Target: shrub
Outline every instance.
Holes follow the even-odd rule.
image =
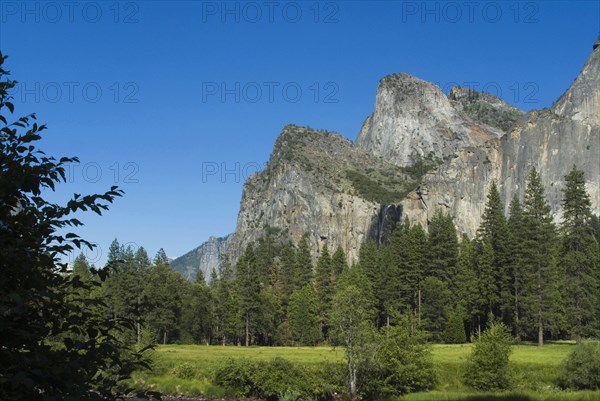
[[[559,371],[558,382],[561,387],[580,390],[589,389],[591,390],[600,389],[600,345],[595,342],[579,342],[573,350],[562,363]]]
[[[255,391],[253,378],[253,374],[257,368],[257,364],[249,359],[240,358],[236,359],[230,359],[217,368],[214,375],[214,383],[227,389],[233,390],[236,396],[243,397],[251,395]]]
[[[420,330],[411,328],[412,323],[405,317],[399,325],[385,328],[381,336],[381,342],[375,355],[375,367],[366,389],[370,393],[364,394],[366,398],[373,399],[387,398],[391,396],[397,396],[411,392],[428,390],[434,387],[436,383],[436,375],[432,358],[426,342],[426,333]]]
[[[339,388],[329,380],[324,373],[330,370],[313,370],[295,365],[291,362],[281,358],[277,358],[271,361],[254,362],[247,359],[231,359],[217,369],[215,373],[214,383],[234,392],[237,397],[257,397],[261,399],[295,401],[301,398],[315,398],[328,399]]]
[[[185,362],[187,363],[183,363],[172,369],[171,373],[174,376],[181,379],[192,379],[196,377],[197,376],[197,372],[194,366],[190,363]]]
[[[464,377],[464,383],[468,386],[478,390],[486,391],[501,390],[509,387],[508,365],[512,341],[508,327],[501,323],[493,323],[479,338],[474,341],[474,348],[468,359]]]

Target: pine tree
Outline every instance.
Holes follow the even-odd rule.
[[[560,265],[567,277],[564,281],[566,314],[571,335],[576,338],[593,335],[598,299],[597,295],[598,287],[598,245],[592,223],[591,200],[585,188],[584,172],[573,167],[571,171],[565,178],[562,205],[563,219],[560,227],[561,233]]]
[[[383,309],[383,302],[385,301],[378,290],[381,282],[381,264],[380,255],[377,246],[374,241],[370,240],[364,243],[363,243],[359,251],[359,258],[358,265],[360,269],[366,276],[372,288],[376,289],[375,294],[376,305],[378,312],[377,316],[378,320],[376,326],[380,325],[379,318],[381,317],[381,313]]]
[[[476,288],[477,294],[477,298],[479,302],[479,313],[477,317],[478,325],[478,332],[483,324],[485,327],[488,315],[493,314],[494,306],[498,304],[499,300],[499,292],[494,269],[495,263],[494,252],[491,243],[486,239],[481,240],[475,240],[474,247],[474,251],[475,261],[474,265],[477,284]]]
[[[304,288],[293,292],[290,300],[289,311],[289,323],[293,339],[303,345],[315,345],[321,338],[321,324],[319,316],[319,304],[315,290],[312,284],[308,283]]]
[[[461,344],[466,343],[466,337],[464,323],[464,311],[460,305],[455,308],[448,308],[447,313],[448,317],[448,321],[444,330],[443,337],[443,341],[448,344]]]
[[[497,185],[495,181],[493,181],[487,197],[487,201],[478,232],[478,238],[488,241],[492,247],[494,260],[493,265],[493,279],[498,292],[496,298],[497,300],[491,308],[491,312],[497,317],[502,317],[505,323],[510,324],[512,317],[511,311],[514,303],[512,299],[513,290],[512,285],[514,281],[511,273],[509,259],[509,235],[508,224],[504,212],[504,205],[501,200]]]
[[[455,285],[453,290],[454,300],[453,304],[459,306],[464,310],[465,318],[469,324],[469,333],[473,334],[476,324],[477,317],[480,316],[480,306],[484,303],[478,290],[478,282],[475,267],[475,256],[472,242],[465,236],[463,236],[460,246],[459,254],[457,264],[457,275],[454,281]]]
[[[77,275],[81,281],[88,282],[92,280],[91,266],[88,261],[85,255],[82,253],[76,257],[74,261],[72,270],[72,274]]]
[[[560,322],[560,310],[562,303],[558,287],[559,279],[556,264],[556,253],[557,245],[556,230],[552,218],[551,210],[544,196],[544,189],[539,175],[533,167],[528,180],[524,202],[523,222],[524,238],[522,261],[525,274],[523,293],[521,297],[525,316],[528,320],[528,326],[537,330],[538,346],[543,346],[545,332],[551,329],[557,329]]]
[[[109,247],[107,259],[107,265],[110,265],[122,259],[123,248],[122,247],[119,243],[117,239],[115,238],[111,243]]]
[[[389,327],[391,317],[397,313],[402,308],[402,301],[400,295],[400,283],[403,278],[399,276],[397,255],[392,245],[387,245],[380,248],[380,257],[381,269],[380,282],[377,287],[377,293],[380,300],[379,302],[383,309],[383,323]]]
[[[327,245],[325,244],[318,259],[316,268],[315,287],[319,303],[319,314],[323,335],[326,336],[328,331],[332,300],[334,291],[333,284],[332,262]]]
[[[428,263],[428,242],[427,235],[420,224],[412,226],[406,218],[396,238],[393,238],[393,245],[397,253],[398,267],[399,274],[402,279],[400,285],[400,297],[401,303],[409,307],[420,320],[421,313],[422,289],[422,283]]]
[[[175,334],[180,328],[180,321],[184,288],[187,283],[183,277],[177,272],[170,268],[168,261],[164,255],[164,250],[160,249],[154,260],[155,262],[150,268],[147,275],[143,295],[144,302],[147,306],[146,319],[150,328],[161,342],[165,345],[171,338],[170,336]]]
[[[256,320],[260,310],[260,285],[257,264],[255,254],[252,246],[248,245],[244,254],[239,260],[237,264],[237,274],[236,278],[237,282],[236,289],[239,295],[240,307],[240,318],[244,323],[245,341],[245,345],[249,346],[252,338],[256,330]]]
[[[450,285],[452,280],[455,276],[456,262],[458,250],[458,239],[452,217],[444,214],[440,209],[434,215],[429,224],[428,248],[429,250],[429,265],[426,274]]]
[[[516,194],[510,203],[508,224],[510,236],[509,247],[509,267],[513,281],[512,290],[513,288],[513,306],[512,310],[513,316],[513,332],[517,341],[519,341],[523,330],[523,323],[520,318],[522,314],[522,304],[521,300],[526,278],[523,262],[525,251],[524,247],[525,241],[525,233],[523,215],[523,208]]]
[[[432,340],[436,342],[441,341],[443,331],[447,321],[446,309],[450,302],[450,294],[447,283],[440,280],[435,277],[425,277],[422,286],[422,314],[421,318],[423,323],[423,328],[428,331]]]
[[[296,254],[296,262],[294,278],[294,290],[298,290],[304,288],[304,286],[312,281],[313,277],[313,267],[311,253],[308,239],[308,235],[304,235],[299,242]]]
[[[334,276],[335,282],[339,278],[344,271],[348,269],[348,266],[345,253],[341,246],[338,246],[336,250],[332,256],[332,271]]]
[[[283,302],[284,306],[288,303],[291,293],[295,290],[296,282],[295,284],[296,279],[295,275],[296,269],[296,250],[292,243],[288,242],[282,246],[279,261],[280,278],[282,287]]]

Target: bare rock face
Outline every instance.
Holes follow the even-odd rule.
[[[382,197],[398,201],[415,186],[415,181],[400,168],[376,158],[364,150],[356,147],[347,139],[337,134],[290,125],[285,127],[277,141],[266,169],[248,179],[244,187],[237,226],[230,248],[231,260],[236,260],[246,245],[262,237],[265,226],[283,229],[295,244],[307,232],[312,250],[319,250],[326,242],[330,250],[340,246],[344,249],[350,262],[355,261],[360,247],[372,232],[372,224],[380,212],[381,199],[374,198],[364,192],[370,190]]]
[[[288,125],[278,138],[266,169],[248,179],[244,187],[236,230],[229,243],[228,251],[234,263],[246,245],[261,237],[266,227],[279,228],[295,243],[307,232],[315,257],[325,242],[331,249],[342,245],[351,262],[356,260],[360,246],[368,237],[383,243],[400,218],[407,216],[412,222],[421,222],[425,227],[437,209],[441,209],[453,216],[459,232],[472,237],[476,233],[491,184],[496,180],[506,208],[514,195],[522,198],[531,168],[535,166],[541,175],[548,199],[556,218],[560,219],[560,205],[564,177],[574,165],[585,172],[594,212],[600,214],[600,46],[596,46],[577,79],[549,110],[532,111],[527,114],[495,97],[459,87],[452,88],[447,98],[437,86],[406,74],[391,75],[382,79],[379,85],[373,114],[367,118],[354,144],[341,135]]]
[[[213,268],[218,272],[221,261],[221,255],[226,253],[231,240],[232,235],[230,234],[224,237],[218,237],[211,236],[207,241],[191,251],[182,256],[177,258],[170,263],[171,267],[179,272],[187,279],[191,281],[195,280],[198,271],[201,270],[205,278],[208,282]]]
[[[420,157],[442,160],[452,157],[457,150],[465,147],[478,145],[504,133],[499,129],[478,123],[461,113],[444,94],[438,86],[407,74],[388,75],[380,81],[373,114],[367,118],[356,140],[356,145],[390,162],[404,167],[414,165]]]
[[[587,190],[590,195],[595,213],[600,213],[600,49],[596,48],[590,56],[578,77],[571,86],[550,109],[530,112],[527,116],[502,142],[502,176],[504,198],[510,200],[515,192],[518,196],[522,196],[531,166],[539,171],[546,188],[546,195],[554,213],[559,219],[560,213],[561,190],[564,186],[564,177],[574,165],[584,171],[587,183]]]
[[[580,75],[571,86],[550,109],[529,112],[517,121],[509,133],[482,146],[461,149],[435,171],[424,176],[419,190],[412,192],[403,202],[404,212],[414,220],[426,223],[436,208],[442,208],[454,216],[458,229],[470,236],[474,235],[478,226],[491,182],[496,180],[507,211],[511,199],[515,195],[522,199],[525,190],[527,179],[533,166],[539,171],[545,187],[546,197],[555,215],[555,220],[559,221],[561,216],[560,205],[565,176],[574,165],[585,172],[588,192],[592,201],[592,208],[596,214],[600,213],[600,70],[600,50],[596,48],[586,63]]]

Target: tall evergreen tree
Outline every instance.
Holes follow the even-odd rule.
[[[180,328],[180,321],[184,288],[187,283],[183,277],[177,272],[170,268],[163,250],[161,248],[154,259],[155,262],[148,271],[143,292],[143,296],[144,302],[147,306],[146,320],[155,338],[165,344],[177,333]]]
[[[304,287],[292,293],[289,308],[289,323],[293,339],[303,345],[316,345],[321,338],[321,324],[319,314],[319,303],[317,298],[317,294],[311,282]]]
[[[510,203],[508,224],[510,236],[509,249],[509,267],[513,281],[512,289],[513,291],[512,297],[513,303],[512,314],[513,312],[512,326],[515,337],[519,342],[523,329],[523,323],[520,318],[522,315],[522,303],[521,299],[527,275],[523,263],[525,252],[525,232],[524,225],[523,208],[519,199],[516,194]]]
[[[304,286],[312,281],[313,277],[313,267],[311,253],[307,233],[301,239],[298,244],[296,255],[296,261],[294,290],[298,290],[304,288]]]
[[[428,242],[427,235],[422,226],[418,224],[411,226],[407,218],[406,218],[396,239],[393,238],[393,245],[397,251],[398,269],[399,274],[402,278],[400,286],[400,302],[406,305],[420,320],[421,312],[422,290],[422,283],[426,269],[428,265]]]
[[[572,336],[578,338],[594,334],[595,317],[598,306],[598,244],[595,238],[595,232],[592,222],[591,200],[585,188],[585,181],[584,172],[573,166],[571,172],[565,176],[565,186],[563,190],[562,210],[563,216],[560,228],[561,234],[560,265],[566,276],[564,283],[566,312],[568,328]]]
[[[431,276],[425,278],[423,282],[422,299],[422,320],[424,329],[429,333],[431,339],[436,342],[442,341],[442,336],[447,320],[447,308],[450,302],[450,294],[447,283]]]
[[[501,317],[505,323],[510,324],[513,316],[511,312],[514,303],[512,299],[513,290],[512,287],[514,281],[511,275],[509,259],[509,235],[508,224],[504,212],[504,205],[501,200],[497,185],[495,181],[493,181],[488,194],[485,209],[483,214],[478,232],[478,238],[486,240],[491,245],[493,252],[493,278],[497,292],[496,300],[494,304],[491,308],[491,312],[497,317]]]
[[[479,302],[479,312],[477,316],[478,332],[487,325],[487,318],[491,313],[493,316],[494,307],[499,303],[499,296],[498,283],[495,279],[496,275],[494,270],[495,260],[493,248],[491,244],[486,238],[482,240],[475,240],[474,245],[475,255],[475,262],[474,264],[477,283],[476,289],[477,293],[477,299]]]
[[[327,244],[325,244],[318,259],[316,268],[315,287],[319,305],[319,314],[323,335],[326,336],[328,331],[331,308],[331,304],[334,292],[333,281],[332,263]]]
[[[237,289],[240,299],[240,318],[244,321],[245,345],[249,346],[252,338],[256,331],[256,320],[261,308],[260,299],[260,294],[261,288],[259,280],[259,276],[255,254],[252,246],[248,245],[243,256],[239,260],[237,264]]]
[[[525,316],[528,320],[528,326],[537,330],[538,346],[543,346],[545,333],[550,330],[556,330],[559,326],[561,316],[560,311],[562,303],[558,286],[559,278],[556,263],[557,238],[550,207],[545,199],[544,190],[541,179],[534,167],[529,175],[524,201],[523,223],[524,235],[523,259],[522,261],[526,276],[522,297],[521,297]]]
[[[403,306],[400,294],[400,283],[403,278],[399,276],[397,255],[392,245],[388,245],[380,248],[380,259],[381,267],[380,282],[377,286],[376,291],[380,300],[379,302],[382,307],[383,319],[383,324],[389,327],[391,317],[395,315]]]
[[[440,209],[434,215],[429,224],[428,231],[429,266],[426,275],[434,277],[450,286],[451,282],[455,275],[456,263],[458,248],[458,240],[456,231],[452,217],[444,214]]]
[[[454,296],[453,304],[460,306],[464,310],[465,318],[468,322],[469,332],[472,336],[477,325],[477,317],[480,316],[480,307],[484,302],[480,296],[479,290],[477,292],[478,283],[475,266],[475,256],[472,242],[465,236],[463,236],[460,246],[459,254],[457,262],[457,275],[454,281],[454,286],[451,292]]]
[[[343,272],[348,269],[348,265],[345,253],[341,246],[338,246],[332,256],[332,270],[334,277],[335,281],[337,281],[337,278],[340,277]]]

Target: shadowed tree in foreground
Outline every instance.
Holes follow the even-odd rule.
[[[106,271],[93,271],[101,280],[82,280],[79,274],[69,274],[68,266],[59,259],[77,248],[93,246],[69,230],[83,224],[72,215],[77,212],[90,210],[100,215],[115,198],[121,196],[123,192],[114,187],[104,194],[82,196],[76,193],[65,205],[51,204],[42,196],[45,191],[54,190],[57,183],[65,182],[65,164],[78,162],[77,158],[62,158],[58,160],[37,149],[36,144],[46,127],[38,124],[34,114],[13,120],[14,107],[8,92],[17,82],[7,79],[8,72],[4,68],[5,56],[0,55],[0,252],[0,399],[16,401],[57,400],[113,400],[119,397],[118,388],[134,369],[148,366],[143,360],[141,351],[137,352],[118,340],[116,335],[124,327],[133,327],[133,322],[108,319],[101,311],[104,306],[101,300],[85,297],[86,291],[106,277]]]

